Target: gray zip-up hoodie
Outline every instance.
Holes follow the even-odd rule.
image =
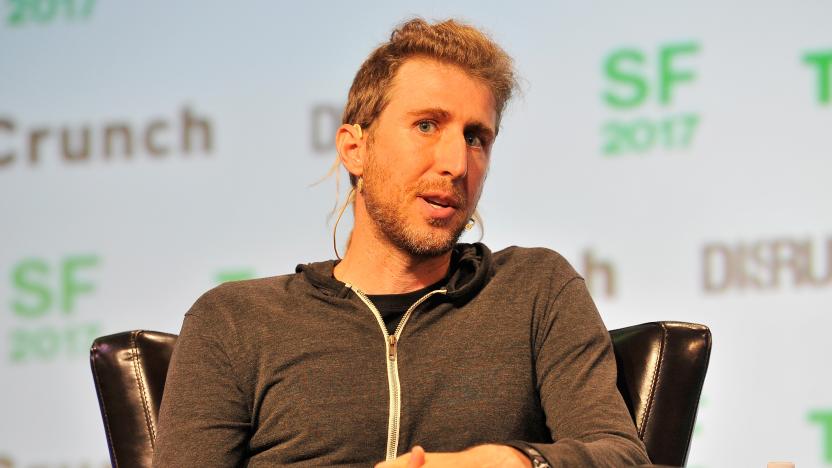
[[[403,453],[417,443],[429,451],[458,451],[478,444],[525,441],[537,448],[553,466],[625,466],[650,462],[616,386],[616,370],[609,337],[581,278],[561,256],[550,250],[512,247],[493,254],[482,244],[457,244],[445,285],[420,300],[405,315],[391,338],[373,305],[359,290],[332,277],[333,261],[298,266],[296,274],[224,284],[203,295],[187,314],[170,365],[161,409],[154,465],[166,467],[215,466],[366,466]]]

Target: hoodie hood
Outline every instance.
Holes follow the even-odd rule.
[[[455,302],[468,300],[475,295],[486,283],[491,265],[491,251],[482,243],[469,244],[459,243],[454,246],[452,253],[449,271],[441,283],[447,290],[445,297]],[[334,295],[340,297],[347,297],[349,290],[344,283],[336,279],[333,275],[333,270],[338,261],[331,260],[327,261],[301,264],[296,267],[296,273],[300,274],[312,285],[327,295]]]

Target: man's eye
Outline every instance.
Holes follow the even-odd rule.
[[[481,139],[478,135],[469,134],[465,136],[466,142],[468,146],[480,148],[484,147],[482,139]]]
[[[425,133],[429,133],[435,130],[436,130],[436,125],[434,122],[430,121],[422,121],[418,122],[417,127],[421,132]]]

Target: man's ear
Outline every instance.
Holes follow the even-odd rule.
[[[336,148],[340,160],[349,173],[360,178],[363,174],[364,157],[365,153],[364,148],[367,137],[359,125],[343,124],[338,129],[336,133]]]

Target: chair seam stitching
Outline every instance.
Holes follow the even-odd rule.
[[[151,448],[155,451],[155,432],[153,428],[149,413],[145,388],[143,378],[138,365],[139,354],[136,339],[137,333],[133,333],[131,336],[131,345],[133,353],[133,367],[138,381],[145,419],[146,424],[150,435]]]
[[[647,406],[645,412],[642,416],[641,431],[640,438],[643,438],[646,431],[646,421],[650,413],[651,413],[655,395],[655,388],[659,378],[664,357],[664,352],[666,345],[667,335],[667,331],[663,323],[661,324],[662,332],[662,341],[655,367],[655,372],[652,379],[649,394]]]
[[[109,422],[109,419],[107,415],[106,404],[103,399],[100,399],[100,402],[104,410],[103,413],[103,417],[106,430],[106,434],[109,446],[113,448],[113,442],[111,434],[111,430]],[[102,392],[100,382],[100,377],[97,369],[97,365],[93,365],[93,370],[95,377],[95,382],[97,390],[101,396]],[[113,458],[114,468],[118,468],[118,461],[117,456],[114,449],[111,451]]]

